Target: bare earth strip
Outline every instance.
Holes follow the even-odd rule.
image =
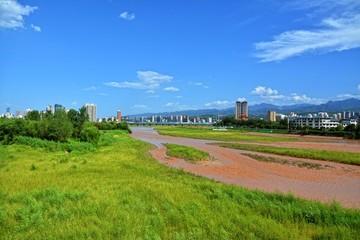
[[[189,172],[214,179],[223,182],[245,187],[251,189],[257,189],[270,192],[286,193],[290,192],[298,197],[326,202],[337,201],[344,207],[356,208],[360,208],[360,166],[349,165],[325,161],[321,161],[306,159],[300,159],[302,161],[321,164],[325,167],[321,169],[311,169],[269,162],[262,162],[241,154],[250,152],[224,148],[207,144],[216,141],[184,138],[159,135],[156,131],[151,128],[142,128],[133,128],[132,137],[148,142],[158,147],[150,151],[153,157],[160,162],[177,168],[181,168]],[[274,145],[282,147],[292,147],[360,152],[360,146],[359,142],[351,141],[343,141],[339,139],[305,138],[299,142],[276,143]],[[166,148],[162,145],[165,143],[172,143],[181,145],[194,147],[207,152],[212,156],[217,159],[215,162],[207,162],[200,164],[192,164],[180,159],[174,159],[166,156]],[[299,161],[299,158],[294,158],[286,156],[280,156],[276,155],[276,158],[282,158],[291,161]],[[257,153],[255,154],[266,156],[275,156],[275,155],[264,153]]]

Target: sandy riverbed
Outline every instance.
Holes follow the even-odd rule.
[[[184,138],[160,135],[151,128],[138,127],[133,129],[132,137],[151,143],[157,147],[150,151],[153,157],[160,162],[176,168],[181,168],[189,172],[217,180],[226,183],[245,187],[251,189],[257,189],[270,192],[291,193],[298,197],[326,202],[337,201],[345,207],[360,208],[360,166],[349,165],[331,162],[306,159],[300,159],[301,161],[316,163],[320,164],[324,167],[320,169],[310,169],[276,163],[270,163],[258,161],[241,154],[247,151],[236,150],[224,148],[207,144],[216,141]],[[360,141],[348,141],[337,138],[307,137],[294,142],[289,142],[270,144],[282,147],[292,147],[314,149],[323,149],[356,152],[360,152]],[[216,161],[193,164],[180,159],[170,158],[166,156],[166,148],[162,145],[165,143],[173,143],[187,146],[191,146],[208,152]],[[282,158],[291,161],[299,161],[299,159],[286,156],[276,156],[276,158]],[[274,156],[272,154],[260,153],[255,153],[259,155]]]

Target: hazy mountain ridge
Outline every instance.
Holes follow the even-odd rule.
[[[310,113],[325,112],[334,113],[346,111],[360,111],[360,99],[351,98],[346,100],[334,101],[329,101],[325,103],[317,105],[313,104],[300,104],[283,106],[279,106],[271,104],[263,103],[249,106],[249,115],[266,115],[268,110],[276,111],[278,113],[287,114],[291,112],[294,112],[298,114]],[[223,109],[209,109],[189,110],[169,112],[155,113],[146,113],[134,115],[130,115],[129,117],[149,117],[155,115],[164,117],[181,115],[186,116],[210,116],[214,117],[219,116],[229,116],[234,115],[235,111],[235,105],[234,107]]]

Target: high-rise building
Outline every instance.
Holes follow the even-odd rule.
[[[64,108],[63,106],[59,104],[55,104],[54,107],[54,112],[59,111],[65,110],[65,106]]]
[[[242,101],[244,102],[238,101],[236,102],[235,113],[235,119],[240,120],[248,120],[248,105],[247,101]]]
[[[268,113],[268,121],[271,122],[275,122],[276,120],[276,112],[274,111],[269,110]]]
[[[117,112],[117,121],[120,122],[121,122],[121,112],[119,109]]]
[[[236,102],[235,113],[235,119],[239,120],[241,116],[241,102],[239,101]]]
[[[85,104],[86,111],[89,117],[89,120],[92,122],[96,122],[97,119],[96,114],[96,105],[94,104]]]

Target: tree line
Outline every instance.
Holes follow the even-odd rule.
[[[16,136],[25,136],[61,142],[66,142],[70,138],[95,144],[99,141],[100,135],[100,130],[109,130],[118,129],[130,131],[130,130],[126,122],[116,123],[91,123],[85,107],[83,107],[78,110],[79,111],[72,109],[67,112],[64,110],[58,110],[53,113],[49,111],[42,113],[36,110],[31,111],[26,115],[25,119],[10,119],[4,118],[0,119],[0,141],[6,144],[10,144],[15,140]]]
[[[230,126],[240,128],[251,128],[272,129],[286,129],[288,128],[288,124],[287,120],[283,120],[272,122],[267,121],[259,119],[240,120],[236,119],[233,117],[226,117],[215,125],[220,126]]]
[[[230,126],[238,128],[261,129],[288,129],[289,133],[293,133],[305,135],[314,135],[331,136],[335,136],[348,138],[353,139],[360,139],[360,123],[356,126],[352,124],[349,125],[344,128],[340,123],[338,127],[329,129],[315,129],[309,126],[299,127],[294,126],[292,123],[288,123],[287,120],[283,120],[272,122],[267,121],[259,119],[250,119],[246,121],[244,120],[238,120],[233,117],[226,117],[215,125],[220,126]]]

